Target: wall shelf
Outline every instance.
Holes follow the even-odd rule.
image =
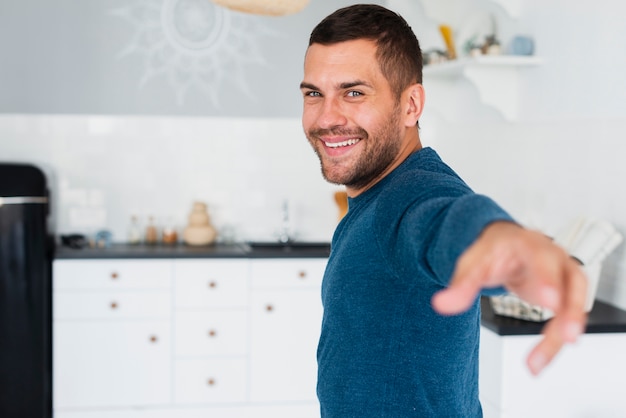
[[[515,18],[519,17],[521,13],[521,0],[491,0],[495,3],[498,4],[505,9],[506,12],[511,16]]]
[[[425,66],[423,72],[424,79],[426,84],[434,85],[438,82],[449,84],[458,79],[464,78],[472,82],[478,90],[480,98],[483,103],[494,107],[500,111],[504,118],[511,121],[516,119],[518,111],[519,91],[519,71],[524,68],[537,66],[541,63],[541,59],[534,56],[519,56],[501,55],[499,56],[483,56],[462,58],[442,63]]]

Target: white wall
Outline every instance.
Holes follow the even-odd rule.
[[[477,191],[492,196],[527,226],[553,233],[577,216],[588,216],[608,220],[626,237],[626,175],[624,129],[626,121],[626,27],[620,22],[626,11],[626,4],[616,0],[598,0],[594,2],[550,0],[501,1],[520,5],[518,17],[509,16],[497,3],[486,0],[460,2],[470,9],[490,11],[496,16],[504,45],[516,33],[531,34],[536,42],[536,54],[542,58],[542,65],[520,71],[519,117],[514,121],[506,121],[496,109],[482,104],[476,88],[466,81],[458,81],[459,92],[449,99],[449,108],[443,108],[436,86],[424,81],[427,95],[426,112],[421,122],[423,142],[434,147]],[[621,244],[604,263],[598,297],[626,308],[626,276],[625,245]],[[435,37],[419,36],[420,28],[431,31],[436,22],[426,17],[422,7],[407,0],[391,0],[389,4],[403,10],[420,38],[432,43],[422,43],[424,50],[440,40]],[[451,10],[450,22],[459,17]],[[427,106],[432,102],[438,103],[436,110]],[[449,109],[456,111],[452,117],[445,113]],[[440,0],[449,3],[460,3],[455,0]]]
[[[616,0],[577,1],[553,0],[510,1],[520,6],[520,16],[510,17],[499,5],[488,0],[467,0],[464,7],[494,12],[504,41],[517,32],[533,35],[543,64],[524,73],[519,101],[520,113],[518,121],[505,121],[496,110],[481,103],[474,86],[461,82],[450,106],[461,111],[450,117],[440,109],[428,108],[429,103],[442,101],[441,96],[429,101],[421,125],[424,144],[433,146],[478,192],[489,194],[525,224],[551,233],[579,214],[607,219],[626,235],[626,199],[622,182],[626,177],[624,133],[626,93],[626,27],[619,21],[626,13],[626,4]],[[0,115],[0,160],[24,160],[48,166],[53,169],[58,232],[78,231],[80,224],[105,214],[101,226],[111,229],[118,240],[123,239],[130,214],[170,216],[182,227],[194,198],[206,200],[217,225],[236,224],[240,238],[272,238],[280,225],[280,202],[286,197],[292,202],[295,228],[305,240],[330,239],[337,218],[332,194],[337,188],[322,181],[317,161],[305,140],[298,119],[205,118],[33,115]],[[599,292],[601,297],[626,308],[626,266],[622,244],[605,263]],[[411,0],[389,0],[388,5],[404,14],[416,31],[424,49],[442,44],[436,31],[437,23],[426,16],[420,4]],[[437,96],[425,80],[427,97]],[[451,20],[463,18],[456,10]]]
[[[333,200],[333,191],[339,188],[328,184],[321,177],[317,159],[304,136],[299,119],[239,119],[217,118],[75,116],[44,115],[1,115],[0,120],[0,160],[30,162],[41,166],[50,176],[55,215],[54,222],[58,233],[78,232],[91,233],[101,229],[112,230],[115,241],[125,241],[130,215],[139,215],[145,223],[148,216],[155,216],[161,225],[170,219],[180,228],[185,226],[193,201],[200,200],[207,203],[214,225],[220,229],[226,226],[235,227],[239,239],[274,239],[281,226],[281,205],[286,198],[290,203],[291,226],[298,239],[309,240],[330,240],[336,223],[338,210]]]

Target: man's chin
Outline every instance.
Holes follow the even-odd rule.
[[[322,167],[322,175],[325,180],[330,183],[338,185],[342,185],[346,184],[347,178],[346,180],[345,176],[340,173],[335,172]]]

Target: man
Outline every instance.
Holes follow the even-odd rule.
[[[566,342],[574,342],[585,326],[584,301],[587,281],[577,264],[546,236],[520,227],[489,198],[475,194],[430,148],[422,148],[417,124],[424,106],[421,53],[416,37],[404,19],[379,5],[357,5],[340,9],[323,20],[312,32],[306,55],[301,89],[303,96],[303,126],[307,137],[320,159],[324,178],[333,183],[346,185],[350,208],[335,232],[322,290],[324,317],[318,351],[318,393],[323,417],[482,417],[478,395],[479,293],[504,287],[531,302],[551,309],[557,314],[546,327],[543,339],[527,358],[531,373],[539,373]]]

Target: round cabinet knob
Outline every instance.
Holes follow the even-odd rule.
[[[267,306],[266,304],[265,310],[268,312],[273,312],[274,310],[274,309],[273,305],[269,304]]]
[[[208,336],[212,338],[216,337],[217,335],[217,331],[213,329],[212,329],[208,331]]]
[[[216,380],[213,378],[209,378],[207,381],[207,385],[212,387],[216,385]]]
[[[110,276],[112,280],[117,280],[119,278],[119,274],[116,272],[111,272]]]
[[[215,280],[211,280],[210,282],[209,280],[208,286],[210,289],[214,289],[217,288],[217,282]]]
[[[152,343],[154,343],[158,342],[158,337],[156,335],[152,335],[149,337],[149,341]]]
[[[301,279],[305,279],[307,276],[307,272],[304,270],[302,270],[298,272],[298,277]]]
[[[110,308],[114,310],[118,308],[118,306],[119,306],[117,302],[113,301],[110,304]]]

